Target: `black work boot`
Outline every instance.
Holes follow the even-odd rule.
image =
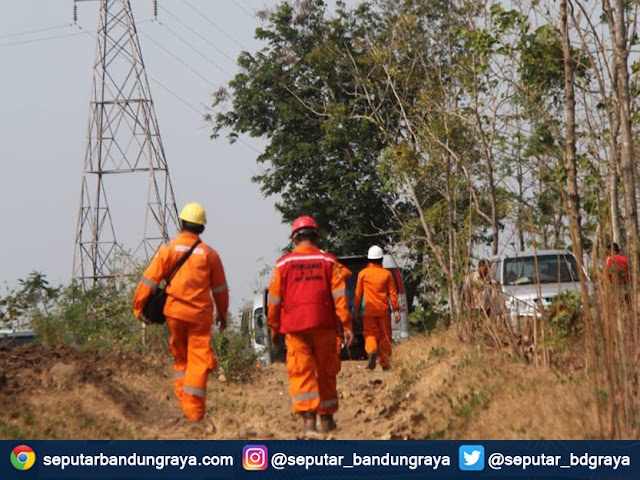
[[[316,412],[304,412],[301,414],[303,421],[303,425],[302,429],[303,433],[316,431]]]
[[[370,370],[374,370],[376,367],[377,358],[378,356],[377,351],[373,350],[369,355],[368,363],[366,368]]]
[[[320,415],[319,431],[325,433],[336,429],[337,425],[332,415]]]

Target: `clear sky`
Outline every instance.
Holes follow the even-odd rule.
[[[0,256],[0,280],[3,292],[33,271],[44,273],[53,285],[66,284],[71,280],[93,70],[99,2],[78,1],[78,22],[73,24],[73,0],[1,0],[0,5],[0,189],[0,213],[4,224]],[[208,222],[203,239],[221,254],[231,292],[231,313],[236,315],[244,299],[251,297],[261,271],[272,266],[286,242],[290,227],[282,224],[271,199],[264,199],[251,177],[260,171],[255,159],[262,149],[262,141],[245,138],[231,146],[226,139],[210,140],[210,126],[202,119],[213,93],[237,72],[235,60],[241,50],[255,51],[260,45],[252,38],[259,21],[254,12],[279,3],[274,0],[158,0],[158,21],[153,19],[153,0],[131,0],[178,209],[186,202],[199,201],[207,210]],[[117,234],[140,229],[120,213],[114,221]],[[110,193],[126,200],[128,191]]]

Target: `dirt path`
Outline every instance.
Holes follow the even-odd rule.
[[[172,392],[172,375],[169,356],[150,357],[132,353],[77,352],[71,349],[28,346],[10,350],[0,349],[0,439],[299,439],[300,421],[291,411],[286,370],[282,362],[262,368],[248,384],[235,384],[212,378],[208,390],[206,420],[195,425],[185,422]],[[364,361],[344,361],[338,379],[340,409],[336,415],[338,429],[328,435],[318,434],[311,437],[333,439],[525,438],[568,439],[599,438],[593,404],[588,400],[591,387],[586,376],[577,371],[566,377],[528,366],[504,352],[497,352],[475,345],[460,343],[451,331],[427,337],[416,337],[394,348],[394,368],[387,372],[366,370]]]

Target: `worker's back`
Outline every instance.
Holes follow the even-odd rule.
[[[384,254],[382,265],[384,269],[390,272],[394,280],[398,296],[400,307],[400,323],[392,322],[392,336],[395,341],[409,338],[410,334],[409,329],[407,301],[405,287],[402,278],[402,272],[397,263],[392,255]],[[367,257],[363,255],[361,256],[351,256],[339,257],[338,261],[345,266],[352,272],[351,276],[345,279],[346,285],[346,292],[349,309],[353,315],[355,311],[353,304],[356,284],[358,273],[366,267],[368,263]],[[361,319],[354,318],[353,328],[354,334],[354,339],[352,347],[348,350],[343,348],[342,359],[350,359],[365,358],[364,347],[364,340],[362,336],[362,324]]]
[[[376,264],[370,264],[359,272],[356,287],[356,299],[362,294],[362,314],[369,316],[382,316],[388,314],[390,307],[390,302],[397,302],[397,294],[394,282],[391,273],[380,265]],[[360,287],[362,291],[358,291]]]

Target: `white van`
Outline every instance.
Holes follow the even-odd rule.
[[[255,295],[252,300],[246,301],[242,311],[240,330],[241,335],[249,338],[252,349],[262,363],[268,365],[272,363],[273,359],[271,348],[271,342],[269,329],[264,307],[265,303],[265,295]]]
[[[560,294],[568,292],[580,292],[580,286],[577,261],[572,252],[565,250],[532,250],[490,258],[491,265],[493,278],[500,287],[502,294],[507,317],[516,333],[520,333],[520,324],[522,319],[540,318],[543,310],[551,305],[556,297]],[[586,273],[589,291],[593,293],[593,286]]]

